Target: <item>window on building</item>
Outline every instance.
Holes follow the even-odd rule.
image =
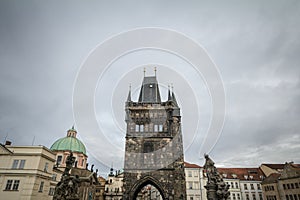
[[[19,187],[20,181],[21,180],[7,180],[7,181],[6,185],[5,190],[10,190],[17,191]]]
[[[135,132],[139,132],[139,125],[135,125]]]
[[[246,200],[249,200],[249,195],[250,194],[246,193]]]
[[[163,125],[161,123],[159,126],[159,132],[163,132]]]
[[[289,195],[289,199],[292,200],[293,200],[293,196],[291,195]]]
[[[11,190],[12,184],[13,184],[13,180],[7,180],[7,181],[6,185],[5,190]]]
[[[199,183],[198,182],[194,182],[194,189],[201,189],[199,187]]]
[[[20,160],[19,170],[20,169],[24,169],[25,164],[25,160]]]
[[[289,196],[287,195],[285,195],[286,199],[287,200],[289,200]]]
[[[244,189],[247,190],[248,190],[247,185],[248,184],[244,184]]]
[[[238,188],[240,188],[238,186],[238,182],[235,182],[235,187]]]
[[[43,192],[44,182],[45,181],[41,181],[40,186],[38,192]]]
[[[233,182],[230,182],[231,186],[231,188],[234,188],[234,186]]]
[[[149,153],[154,151],[154,147],[152,142],[145,142],[144,145],[144,153]]]
[[[251,190],[254,190],[254,185],[252,184],[250,184]]]
[[[241,194],[237,193],[237,199],[240,200],[240,195]]]
[[[140,125],[140,132],[144,132],[144,125]]]
[[[287,184],[287,189],[290,189],[290,184]]]
[[[259,183],[257,185],[257,189],[260,190],[261,190],[261,187]]]
[[[13,169],[17,169],[18,167],[19,160],[13,160],[13,164],[12,167]]]
[[[154,126],[154,132],[158,132],[158,125],[156,123]]]
[[[189,189],[193,189],[193,182],[188,182],[189,188]]]
[[[188,177],[192,177],[192,171],[188,171]]]
[[[55,191],[55,188],[51,187],[50,187],[48,195],[51,196],[53,196]]]
[[[14,180],[14,182],[12,190],[16,190],[14,191],[18,190],[19,186],[20,180]]]
[[[57,164],[60,165],[62,161],[62,156],[60,154],[57,158]]]
[[[262,193],[259,193],[259,199],[262,200],[263,200],[263,196]]]
[[[233,200],[236,200],[236,196],[235,193],[232,193]]]
[[[57,174],[52,174],[52,178],[50,178],[54,181],[56,181],[57,177]]]
[[[190,197],[190,200],[193,200],[193,197]]]
[[[256,196],[254,192],[252,195],[252,199],[255,200],[256,200]]]
[[[198,171],[194,171],[194,177],[198,177]]]
[[[291,189],[294,189],[294,185],[295,184],[291,183]]]
[[[299,184],[297,183],[295,183],[295,188],[299,188]]]
[[[298,200],[297,196],[298,195],[294,194],[294,200]]]
[[[48,172],[49,163],[47,162],[46,161],[44,168],[44,172]]]

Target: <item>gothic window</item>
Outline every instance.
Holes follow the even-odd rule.
[[[163,125],[161,123],[159,126],[159,132],[162,132],[163,130]]]
[[[145,142],[144,145],[144,153],[147,153],[155,151],[154,150],[153,144],[150,142]]]
[[[154,126],[154,132],[158,132],[158,125],[156,123]]]
[[[140,132],[144,132],[144,125],[140,125]]]
[[[139,125],[135,125],[135,132],[139,132]]]

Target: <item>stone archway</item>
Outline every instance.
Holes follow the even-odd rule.
[[[155,187],[159,192],[163,200],[166,200],[166,195],[164,193],[163,188],[159,182],[160,181],[158,181],[152,177],[148,176],[145,177],[137,182],[132,188],[129,195],[130,196],[129,200],[130,199],[136,200],[140,191],[142,190],[142,188],[148,185],[151,185]]]

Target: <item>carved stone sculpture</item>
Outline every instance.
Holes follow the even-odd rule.
[[[225,200],[229,197],[230,193],[228,190],[229,190],[229,185],[224,182],[224,181],[218,172],[216,167],[214,165],[215,163],[211,160],[207,154],[205,156],[206,161],[204,167],[208,179],[207,184],[205,187],[207,191],[207,199],[210,200]]]

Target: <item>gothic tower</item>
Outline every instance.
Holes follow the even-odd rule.
[[[127,129],[126,138],[124,168],[124,200],[140,199],[141,191],[145,193],[145,187],[150,190],[150,196],[153,187],[155,191],[161,193],[159,199],[175,200],[186,199],[186,189],[184,169],[184,160],[181,127],[181,121],[180,110],[173,92],[168,91],[168,97],[167,101],[162,101],[160,95],[159,87],[156,76],[144,77],[137,103],[131,100],[131,91],[129,91],[128,97],[125,105]]]

